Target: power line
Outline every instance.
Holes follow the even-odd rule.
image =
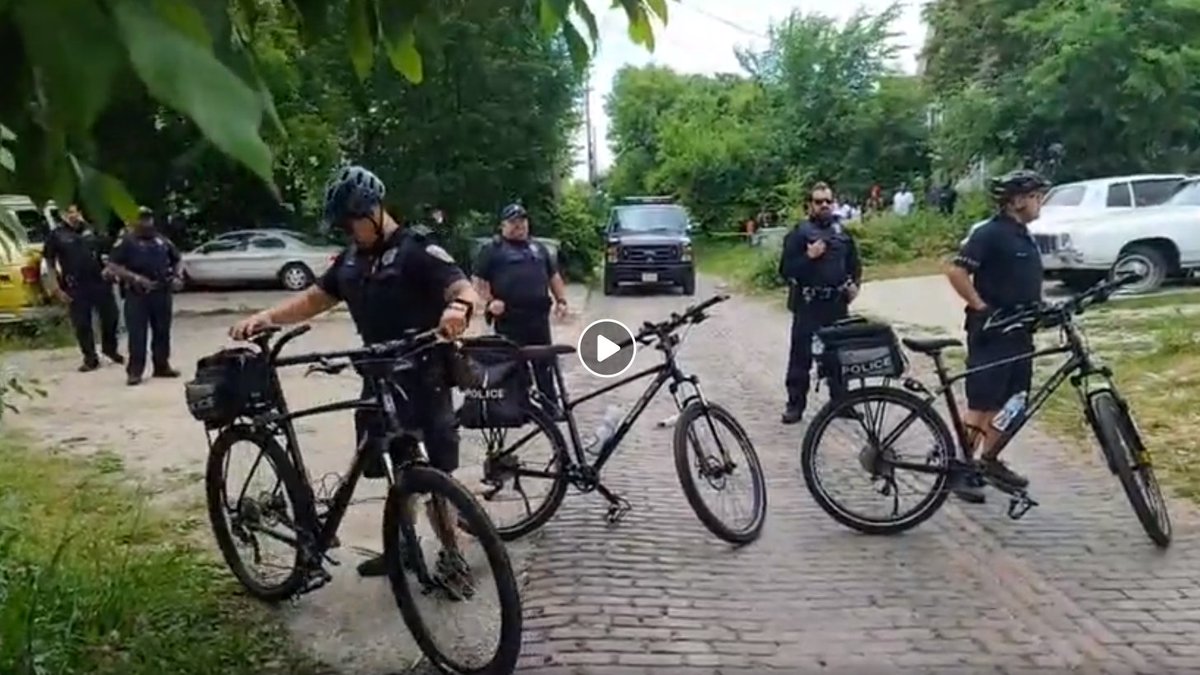
[[[681,3],[675,7],[681,7],[694,12],[711,20],[716,21],[745,34],[762,39],[769,39],[769,36],[760,32],[747,28],[739,24],[704,10],[691,4]]]

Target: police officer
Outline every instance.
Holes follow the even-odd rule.
[[[1032,353],[1033,337],[1030,331],[1003,332],[986,329],[987,320],[995,313],[1042,301],[1043,270],[1039,251],[1026,225],[1038,217],[1042,200],[1051,183],[1035,171],[1019,170],[994,179],[990,190],[999,207],[996,215],[972,233],[947,271],[948,278],[955,291],[966,303],[964,328],[967,334],[967,365],[970,370],[995,361]],[[979,467],[985,474],[1021,490],[1028,485],[1028,480],[1007,467],[991,449],[999,434],[991,422],[1013,396],[1028,392],[1032,381],[1032,360],[1019,359],[1009,364],[989,368],[967,376],[965,385],[968,408],[964,423],[982,440]],[[978,481],[955,487],[958,497],[977,504],[983,501],[982,485]],[[972,457],[977,447],[965,449]]]
[[[56,295],[69,305],[69,314],[84,361],[78,370],[85,372],[97,369],[100,364],[96,349],[92,315],[94,310],[100,317],[101,351],[112,361],[119,364],[125,363],[124,357],[118,352],[117,341],[118,312],[111,283],[105,278],[103,258],[111,240],[96,232],[83,218],[77,204],[70,204],[65,213],[65,220],[49,234],[43,249],[43,258],[57,280]]]
[[[808,211],[809,217],[785,236],[778,273],[789,283],[789,308],[793,313],[790,350],[786,378],[787,404],[781,420],[785,424],[795,424],[802,418],[810,385],[813,335],[820,329],[847,315],[849,305],[857,295],[862,273],[861,265],[853,239],[838,222],[833,212],[833,193],[827,184],[818,181],[811,190]],[[831,392],[836,394],[837,383],[830,382]]]
[[[170,335],[172,320],[172,292],[182,287],[179,271],[180,255],[173,243],[156,230],[153,211],[143,206],[139,211],[137,221],[115,246],[108,262],[109,271],[122,282],[124,289],[124,314],[128,337],[127,385],[133,386],[141,383],[145,369],[147,337],[149,331],[153,377],[176,378],[180,373],[170,366]]]
[[[423,331],[437,328],[449,338],[463,334],[479,299],[466,276],[444,249],[395,221],[383,208],[385,186],[371,171],[353,165],[337,172],[327,187],[324,200],[324,219],[329,226],[350,236],[350,243],[316,284],[292,298],[234,324],[230,332],[235,339],[245,339],[272,325],[303,322],[345,301],[359,335],[366,344],[403,338],[411,330]],[[458,467],[458,439],[449,378],[442,362],[432,352],[423,357],[413,372],[403,375],[399,383],[410,396],[413,419],[419,420],[431,464],[450,473]],[[429,516],[443,548],[438,560],[438,575],[448,582],[469,583],[470,570],[458,549],[454,523],[446,513],[444,503],[433,507]],[[379,443],[385,422],[376,414],[355,414],[356,432],[360,441]],[[386,572],[382,555],[359,564],[358,571],[361,576],[383,576]],[[378,445],[365,474],[368,478],[382,478],[387,474]],[[363,395],[373,394],[364,383]]]
[[[528,214],[521,204],[510,204],[501,211],[501,233],[481,250],[475,266],[475,279],[480,296],[485,300],[488,314],[493,321],[497,333],[521,345],[549,345],[552,339],[549,317],[552,305],[556,316],[565,316],[568,309],[565,284],[550,251],[543,244],[530,240]],[[552,418],[558,415],[552,364],[535,364],[533,369],[537,385]]]

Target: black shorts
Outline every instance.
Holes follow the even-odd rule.
[[[408,396],[408,401],[397,400],[398,407],[407,408],[405,412],[409,420],[404,426],[420,430],[430,465],[448,473],[457,470],[459,463],[459,439],[451,389],[440,372],[423,369],[409,377],[398,378],[397,383]],[[376,441],[385,435],[387,426],[377,411],[356,410],[355,415],[356,436],[360,444],[365,433],[369,440]],[[416,442],[411,436],[397,440],[397,447],[389,448],[394,461],[398,461],[413,450]],[[381,455],[376,454],[368,463],[364,475],[368,478],[383,478],[385,473]],[[364,380],[363,396],[373,395],[368,381]],[[371,448],[371,452],[378,453],[378,448]]]
[[[1033,359],[1020,359],[1006,364],[983,369],[966,377],[965,387],[968,409],[978,411],[999,411],[1012,396],[1023,391],[1029,391],[1032,383]],[[973,369],[1005,359],[1028,354],[1033,351],[1033,339],[1031,333],[1019,332],[1004,334],[983,333],[968,319],[967,346],[967,368]]]

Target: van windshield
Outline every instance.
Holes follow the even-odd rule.
[[[678,205],[638,205],[617,207],[614,215],[613,232],[685,232],[688,224],[688,217],[686,211]]]

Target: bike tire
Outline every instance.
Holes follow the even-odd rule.
[[[916,415],[918,421],[922,422],[949,453],[954,453],[956,445],[946,424],[933,407],[917,396],[899,388],[883,386],[866,386],[851,390],[839,397],[826,403],[816,414],[807,429],[802,443],[801,464],[806,487],[819,506],[838,523],[860,532],[873,535],[888,535],[897,534],[914,528],[933,516],[944,504],[949,494],[948,486],[949,472],[938,473],[931,491],[907,517],[896,521],[884,522],[863,519],[843,508],[823,490],[816,469],[816,458],[822,435],[839,412],[866,403],[885,403],[899,406]]]
[[[509,675],[515,671],[522,644],[522,609],[518,586],[504,543],[485,512],[471,493],[449,474],[425,465],[406,467],[398,484],[390,488],[385,504],[383,527],[386,565],[393,594],[404,621],[421,651],[439,671],[456,675]],[[403,524],[403,505],[412,495],[427,494],[440,496],[455,508],[483,549],[492,572],[498,593],[501,610],[500,640],[496,652],[485,666],[477,668],[466,668],[440,651],[435,643],[414,599],[423,589],[413,588],[401,560],[401,528]],[[420,546],[415,542],[407,542],[409,546]]]
[[[1102,390],[1089,395],[1088,402],[1091,409],[1090,422],[1110,467],[1116,474],[1133,509],[1145,532],[1157,547],[1168,548],[1172,540],[1172,528],[1166,503],[1150,464],[1139,462],[1136,467],[1126,449],[1142,456],[1146,451],[1140,435],[1127,410],[1112,391]],[[1161,506],[1158,512],[1150,505],[1152,500]]]
[[[276,602],[290,598],[300,591],[306,581],[302,553],[297,546],[291,572],[278,584],[264,585],[252,576],[238,553],[225,511],[226,496],[226,460],[235,443],[245,442],[256,446],[261,454],[273,465],[295,512],[300,529],[306,529],[306,515],[310,508],[309,494],[285,451],[273,437],[247,425],[236,425],[223,430],[211,444],[206,467],[206,498],[210,524],[219,549],[229,569],[250,595],[263,601]]]
[[[526,517],[512,525],[494,527],[505,542],[515,541],[539,529],[555,515],[565,499],[569,485],[566,469],[572,463],[564,436],[549,415],[535,407],[531,407],[528,412],[529,421],[538,427],[538,433],[545,435],[552,445],[555,458],[553,466],[558,467],[550,490],[541,506]],[[520,449],[515,453],[520,456]]]
[[[724,541],[736,545],[745,545],[758,539],[765,524],[767,511],[767,491],[763,469],[749,436],[731,412],[716,404],[704,404],[699,401],[693,401],[684,408],[677,419],[674,430],[673,447],[676,470],[687,501],[703,525],[713,534]],[[732,433],[746,460],[746,469],[750,472],[755,498],[754,517],[745,528],[735,529],[727,525],[711,511],[703,499],[691,469],[693,465],[688,434],[691,424],[706,418],[714,424],[724,425]]]

